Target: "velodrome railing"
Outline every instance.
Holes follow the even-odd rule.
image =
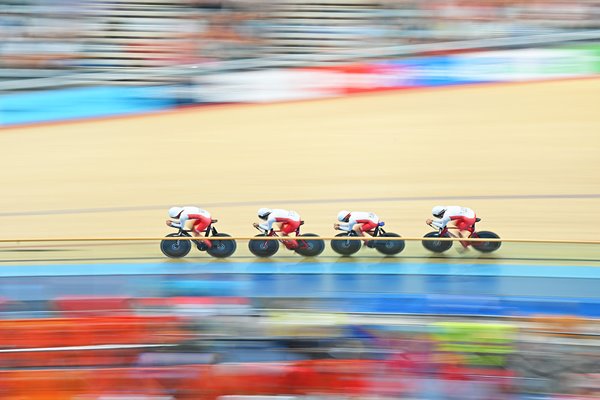
[[[119,242],[128,241],[132,242],[147,241],[176,240],[196,240],[198,239],[215,241],[233,240],[237,241],[264,240],[279,240],[301,238],[303,236],[259,236],[234,236],[230,237],[220,236],[196,237],[181,236],[171,237],[100,237],[28,238],[6,238],[0,239],[0,243],[31,243],[35,242],[39,243],[48,242]],[[569,244],[600,245],[600,240],[568,239],[546,239],[524,238],[465,238],[443,237],[389,237],[385,236],[375,237],[362,237],[352,236],[348,237],[322,236],[316,237],[303,237],[312,240],[336,241],[359,240],[398,241],[452,241],[475,242],[529,243],[548,244]]]

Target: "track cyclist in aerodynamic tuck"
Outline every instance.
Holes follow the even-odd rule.
[[[346,231],[348,232],[353,231],[359,236],[365,236],[365,234],[371,236],[370,232],[374,230],[378,225],[380,221],[379,217],[375,214],[371,212],[353,211],[342,210],[338,214],[337,218],[338,222],[334,224],[334,229]],[[367,247],[372,247],[372,240],[365,240],[364,242]]]
[[[193,206],[174,206],[169,209],[168,214],[171,219],[166,221],[167,226],[178,228],[191,231],[192,236],[197,237],[206,236],[203,234],[212,221],[211,214],[206,210]],[[212,242],[209,240],[203,240],[198,246],[199,250],[205,250],[212,247]]]
[[[464,238],[468,238],[473,233],[474,225],[476,222],[476,215],[474,211],[468,207],[454,206],[443,206],[437,205],[432,208],[432,214],[435,219],[430,218],[426,219],[426,224],[438,229],[442,229],[448,226],[448,229],[452,229],[457,231],[456,235],[448,231],[448,234],[453,237]],[[464,252],[467,248],[469,243],[465,241],[460,241]]]
[[[254,227],[259,228],[267,232],[271,231],[272,229],[278,232],[283,236],[288,236],[299,228],[301,224],[301,220],[300,216],[297,212],[288,210],[280,209],[260,208],[258,211],[258,217],[262,222],[253,224]],[[294,249],[298,247],[298,244],[296,240],[291,239],[284,242],[289,249]]]

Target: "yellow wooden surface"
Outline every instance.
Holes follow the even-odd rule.
[[[103,236],[162,236],[170,231],[164,224],[169,205],[195,205],[206,208],[219,220],[218,228],[233,235],[247,236],[257,233],[251,226],[258,206],[296,209],[306,221],[305,229],[326,236],[333,235],[332,224],[339,209],[374,211],[386,222],[388,229],[405,236],[419,236],[430,230],[424,223],[435,203],[470,206],[483,219],[478,228],[493,230],[505,237],[553,239],[600,239],[600,198],[578,198],[579,195],[600,195],[600,79],[516,85],[475,87],[376,94],[339,99],[268,105],[213,107],[140,117],[0,130],[0,165],[2,188],[0,199],[0,238]],[[516,196],[536,196],[540,198],[520,198]]]

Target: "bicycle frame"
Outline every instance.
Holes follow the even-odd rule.
[[[379,222],[377,227],[372,231],[372,236],[375,237],[379,236],[386,233],[383,227],[386,224],[383,222]]]
[[[438,228],[440,237],[447,236],[445,235],[450,236],[458,238],[458,236],[454,235],[448,231],[451,229],[459,229],[457,228],[450,228],[447,226],[443,227],[445,228]],[[471,227],[465,230],[469,231],[469,236],[466,238],[472,238],[476,231],[475,230],[475,224],[481,220],[480,218],[476,218],[476,223],[473,223]],[[472,244],[471,242],[465,242],[466,246],[468,246]],[[463,243],[462,240],[461,243]]]
[[[287,248],[289,248],[286,242],[286,241],[290,239],[286,239],[278,235],[276,230],[272,229],[268,232],[267,232],[263,229],[259,227],[256,227],[256,229],[270,237],[277,237],[282,238],[278,241],[281,242]],[[296,239],[296,237],[300,236],[300,228],[304,223],[304,221],[300,221],[299,227],[295,230],[294,234],[295,234],[293,241],[294,240],[298,243],[298,247],[303,248],[307,248],[306,241],[301,239]]]
[[[216,228],[212,225],[218,221],[213,219],[206,229],[201,232],[205,234],[205,237],[214,236],[218,233],[216,229]],[[178,236],[192,237],[194,236],[189,233],[192,230],[186,230],[182,228],[173,227],[173,228],[178,229]],[[191,240],[191,241],[197,245],[201,243],[197,240],[195,239]]]
[[[382,227],[386,224],[383,222],[379,222],[377,227],[370,231],[365,232],[372,236],[372,237],[376,237],[386,233],[386,231]],[[349,236],[357,236],[356,232],[354,230],[350,230],[346,232],[350,233],[349,234]]]

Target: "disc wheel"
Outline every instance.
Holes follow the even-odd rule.
[[[162,240],[160,246],[162,253],[168,257],[173,258],[181,258],[185,256],[190,252],[192,245],[191,240],[183,239],[181,240]],[[167,234],[167,237],[177,237],[182,235],[177,233]]]
[[[299,246],[295,251],[299,254],[308,257],[312,257],[316,256],[320,254],[324,251],[325,247],[325,242],[321,239],[297,239]],[[299,235],[299,237],[318,237],[318,235],[310,233]]]
[[[219,258],[225,258],[230,256],[236,251],[237,245],[235,240],[212,240],[212,248],[207,249],[207,253],[214,257]],[[231,237],[231,235],[224,233],[217,233],[212,237]]]
[[[332,240],[330,244],[333,250],[337,253],[341,255],[348,256],[353,254],[359,251],[361,247],[361,242],[358,240]],[[341,233],[336,235],[336,237],[346,237],[350,236],[349,233]]]
[[[447,241],[423,240],[422,243],[423,247],[430,251],[437,253],[441,253],[451,248],[453,243],[452,241]],[[423,237],[429,238],[440,237],[439,232],[429,232]],[[446,233],[443,237],[449,237]]]
[[[381,253],[387,255],[394,255],[402,252],[405,247],[405,243],[404,240],[378,240],[380,239],[374,241],[374,247]],[[395,233],[387,232],[379,236],[382,237],[399,237],[401,236]]]
[[[486,253],[492,252],[498,250],[501,246],[501,241],[492,241],[488,242],[484,241],[478,242],[480,241],[474,242],[476,241],[470,243],[472,243],[473,248],[481,252]],[[487,231],[481,231],[479,232],[475,232],[472,236],[472,238],[493,239],[499,239],[499,236],[493,232]]]
[[[273,255],[278,251],[279,247],[279,242],[275,240],[266,240],[254,239],[250,240],[248,244],[250,252],[256,256],[261,257],[269,257]],[[260,234],[255,237],[266,237],[266,234]]]

